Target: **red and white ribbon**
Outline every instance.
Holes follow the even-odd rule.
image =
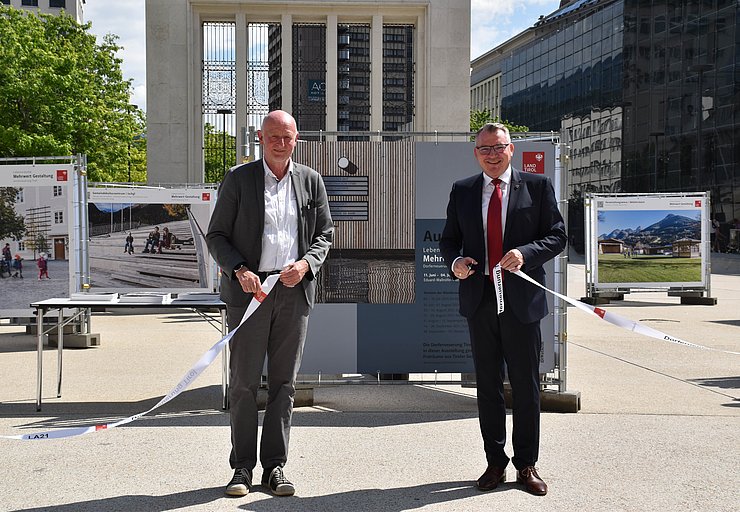
[[[514,274],[554,295],[568,303],[589,314],[594,315],[616,326],[650,337],[690,347],[707,350],[711,350],[740,356],[740,352],[728,351],[704,346],[688,342],[679,338],[667,334],[610,312],[602,308],[591,306],[548,289],[527,275],[520,271],[515,271]]]
[[[148,410],[120,420],[113,423],[32,433],[12,436],[0,436],[0,438],[10,439],[27,440],[58,439],[78,436],[99,431],[111,429],[137,420],[172,400],[189,387],[214,360],[245,321],[249,318],[271,291],[279,278],[277,274],[268,277],[262,285],[261,290],[255,293],[245,313],[238,326],[215,344],[189,369],[177,385],[155,405]]]

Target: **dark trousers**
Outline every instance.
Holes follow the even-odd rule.
[[[229,395],[232,450],[230,456],[230,467],[253,469],[257,461],[258,416],[257,393],[260,386],[265,359],[267,355],[268,395],[263,424],[259,459],[264,470],[286,464],[287,457],[296,378],[300,366],[307,328],[309,309],[302,285],[288,289],[278,282],[260,306],[230,340],[230,380]],[[227,306],[227,321],[229,330],[233,330],[240,322],[247,307],[233,307]]]
[[[502,315],[497,315],[496,301],[493,284],[486,278],[484,298],[476,312],[468,321],[477,382],[477,397],[480,427],[488,464],[503,467],[509,463],[509,457],[505,454],[506,431],[506,411],[503,385],[506,366],[513,395],[513,464],[518,470],[535,464],[538,458],[540,426],[539,363],[540,358],[541,338],[539,321],[529,324],[523,324],[517,320],[508,304]]]

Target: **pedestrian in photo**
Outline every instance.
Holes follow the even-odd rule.
[[[12,261],[10,244],[6,243],[2,250],[2,264],[0,267],[0,276],[6,272],[7,272],[9,277],[11,274],[11,259]]]
[[[548,315],[545,291],[509,272],[520,270],[539,283],[546,284],[543,264],[557,256],[564,249],[567,240],[564,224],[550,179],[542,175],[522,172],[510,166],[514,150],[508,129],[500,123],[487,123],[476,134],[474,154],[483,172],[454,183],[449,199],[446,222],[439,243],[441,251],[453,279],[459,280],[459,307],[468,324],[476,375],[479,422],[488,467],[475,484],[481,491],[490,491],[506,479],[506,467],[511,460],[516,469],[516,480],[532,495],[546,495],[547,487],[535,467],[538,460],[540,433],[540,389],[539,366],[541,346],[540,320]],[[513,398],[513,459],[506,454],[506,407],[504,399],[504,379],[507,370]],[[494,267],[498,262],[502,269],[504,310],[499,316],[494,282]]]
[[[158,247],[159,247],[160,235],[159,227],[157,225],[151,233],[150,231],[143,253],[155,253]]]
[[[37,261],[37,266],[39,270],[39,274],[38,279],[40,280],[44,278],[50,279],[48,272],[48,264],[45,253],[41,252]]]
[[[13,261],[13,277],[24,279],[23,278],[22,267],[23,269],[22,263],[23,259],[19,254],[15,254]]]
[[[129,232],[125,240],[125,242],[124,253],[133,254],[134,249],[133,246],[134,237],[132,236],[131,232]]]
[[[252,488],[252,477],[258,458],[258,415],[257,396],[266,356],[268,393],[263,422],[259,455],[262,471],[261,483],[275,495],[286,496],[295,494],[295,486],[285,475],[296,379],[302,356],[309,314],[315,300],[317,275],[332,242],[334,230],[323,180],[316,171],[291,159],[298,135],[295,119],[285,111],[271,111],[264,119],[258,137],[263,149],[263,159],[232,168],[224,177],[206,237],[209,250],[221,268],[221,299],[227,304],[227,320],[229,331],[237,327],[255,293],[260,291],[262,282],[272,273],[280,276],[271,292],[230,340],[230,385],[229,389],[231,440],[230,466],[235,472],[224,492],[230,496],[245,496]]]

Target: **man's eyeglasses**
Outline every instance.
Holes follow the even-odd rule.
[[[476,146],[476,148],[480,154],[484,155],[488,155],[494,152],[498,154],[505,152],[503,151],[510,146],[510,143],[507,144],[498,144],[490,146]]]

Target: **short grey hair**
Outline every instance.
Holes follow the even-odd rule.
[[[511,138],[509,130],[504,124],[495,122],[490,122],[483,125],[476,133],[475,139],[477,144],[479,137],[482,133],[492,133],[498,131],[504,132],[509,142],[511,142]]]

